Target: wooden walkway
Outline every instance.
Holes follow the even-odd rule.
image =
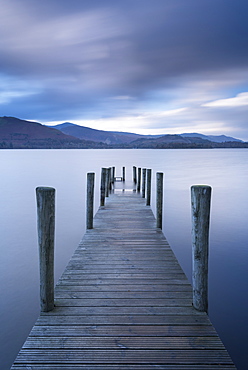
[[[99,209],[94,219],[94,229],[87,231],[56,287],[55,294],[56,308],[50,312],[41,314],[14,363],[11,369],[69,369],[105,370],[130,369],[146,370],[151,369],[230,369],[235,367],[206,314],[196,311],[192,306],[192,288],[177,261],[162,232],[156,228],[154,215],[140,195],[132,191],[119,191],[107,198],[105,207]]]

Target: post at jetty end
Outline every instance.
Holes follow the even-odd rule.
[[[146,204],[148,206],[150,206],[151,202],[151,169],[147,169],[147,189]]]
[[[146,180],[146,168],[143,168],[142,171],[142,198],[145,198]]]
[[[133,166],[133,181],[135,185],[137,182],[137,167],[135,166]]]
[[[157,183],[157,191],[156,206],[157,218],[156,216],[157,224],[157,228],[158,228],[162,229],[163,203],[163,173],[159,172],[158,171],[156,175]]]
[[[54,306],[54,244],[55,222],[55,189],[50,187],[36,187],[37,213],[38,240],[39,248],[40,276],[40,308],[42,312],[47,312],[53,310]]]
[[[92,229],[93,227],[93,220],[94,198],[94,187],[95,173],[87,173],[87,229]]]
[[[137,187],[137,192],[140,192],[141,186],[141,168],[138,168],[138,172]]]
[[[105,205],[106,187],[106,180],[107,172],[107,168],[102,168],[101,171],[101,177],[100,194],[100,205],[103,206]]]
[[[125,182],[125,167],[123,167],[122,170],[122,181]]]
[[[192,246],[193,268],[193,274],[192,278],[193,286],[193,305],[197,310],[208,312],[208,265],[209,243],[209,226],[210,212],[211,190],[211,186],[197,185],[191,186],[192,221]]]

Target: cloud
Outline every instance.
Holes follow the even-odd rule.
[[[238,107],[247,106],[248,108],[248,92],[242,92],[244,93],[239,93],[236,97],[232,98],[221,99],[207,103],[203,104],[203,106],[208,107],[215,107],[213,108],[225,107],[229,108],[230,107]]]
[[[235,3],[231,0],[209,0],[205,2],[178,0],[171,2],[160,0],[153,2],[149,0],[135,1],[93,0],[89,2],[74,0],[45,0],[35,3],[31,0],[0,0],[2,17],[0,25],[0,46],[1,50],[0,69],[6,83],[1,86],[1,112],[5,115],[14,115],[18,117],[45,122],[54,121],[86,121],[103,128],[109,121],[111,128],[120,119],[121,127],[132,131],[139,130],[164,130],[190,129],[196,127],[204,129],[234,129],[238,133],[243,130],[244,114],[240,111],[237,115],[241,121],[235,121],[225,112],[226,104],[240,110],[245,109],[245,105],[241,105],[247,98],[240,93],[246,91],[248,80],[248,50],[246,43],[248,36],[248,26],[246,18],[248,3],[243,0]]]
[[[29,98],[33,95],[39,94],[42,90],[42,87],[40,83],[35,83],[34,81],[30,82],[25,80],[11,78],[0,74],[0,105],[15,103],[18,98]]]

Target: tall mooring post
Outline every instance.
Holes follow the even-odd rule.
[[[150,206],[151,202],[151,169],[147,169],[147,189],[146,204],[148,206]]]
[[[94,201],[94,187],[95,173],[87,173],[87,218],[86,216],[87,222],[87,229],[92,229],[93,227],[93,219]]]
[[[122,170],[122,181],[125,182],[125,167],[123,167]]]
[[[140,192],[141,186],[141,168],[138,168],[138,172],[137,187],[137,192]]]
[[[146,180],[146,168],[143,168],[142,171],[142,198],[145,198]]]
[[[110,177],[109,168],[106,168],[106,177],[105,181],[106,179],[105,186],[105,196],[108,197],[109,197],[109,187]]]
[[[111,182],[114,183],[115,179],[115,167],[112,167],[112,171]]]
[[[107,172],[107,168],[102,168],[101,171],[101,177],[100,194],[100,205],[103,206],[105,205],[106,186],[106,180]]]
[[[108,189],[110,193],[112,190],[112,179],[111,178],[112,170],[110,166],[108,169]]]
[[[47,312],[53,310],[54,306],[54,244],[55,222],[55,189],[50,187],[36,187],[37,213],[37,220],[38,236],[39,252],[40,274],[40,308],[42,312]]]
[[[137,170],[136,166],[133,166],[133,181],[135,185],[137,182]]]
[[[157,223],[157,228],[158,228],[162,229],[162,225],[163,207],[163,173],[159,172],[157,172],[156,176],[157,184],[156,182],[157,187],[157,191],[156,206],[156,211],[157,215],[156,219]]]
[[[209,244],[209,227],[210,213],[211,191],[211,187],[203,185],[196,185],[191,187],[192,220],[192,242],[193,276],[192,283],[193,281],[193,306],[198,310],[208,312],[208,266]]]

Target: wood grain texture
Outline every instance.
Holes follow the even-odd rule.
[[[192,288],[173,253],[161,230],[156,227],[156,221],[150,208],[140,194],[133,191],[118,191],[107,198],[104,207],[100,207],[94,218],[94,228],[87,231],[55,288],[55,307],[53,311],[41,314],[13,364],[12,369],[64,369],[111,370],[186,369],[231,369],[235,367],[205,312],[196,311],[192,305]]]

